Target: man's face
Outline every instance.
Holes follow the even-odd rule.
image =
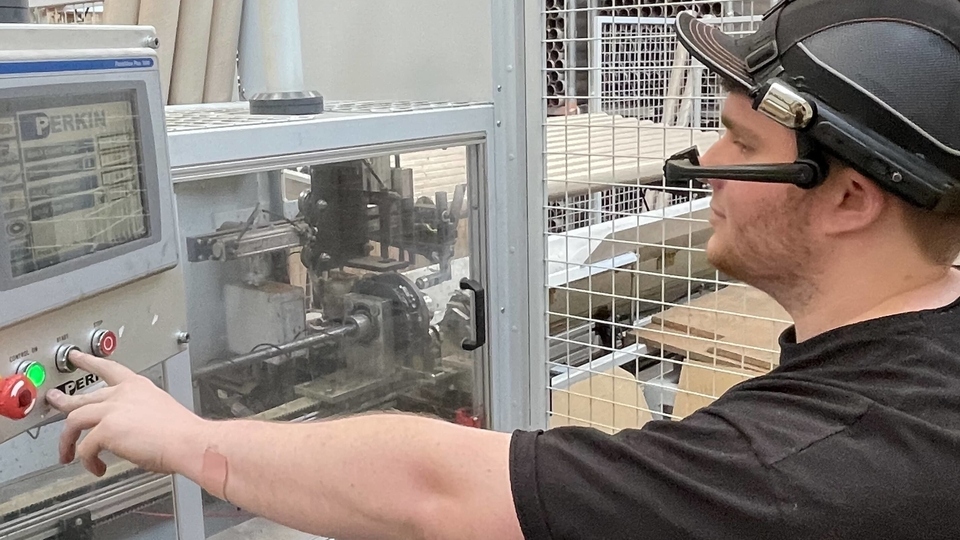
[[[734,278],[764,289],[766,285],[776,285],[795,281],[811,263],[810,207],[807,203],[810,193],[791,185],[737,181],[711,180],[712,196],[710,222],[714,231],[707,247],[708,258],[715,267]],[[701,165],[729,165],[775,163],[791,163],[797,159],[796,139],[793,132],[752,109],[750,99],[742,94],[729,94],[724,107],[723,120],[726,132],[701,159]]]

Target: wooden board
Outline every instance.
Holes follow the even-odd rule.
[[[652,349],[684,356],[673,415],[682,418],[707,405],[739,382],[764,374],[779,364],[779,335],[792,323],[788,313],[768,295],[754,288],[740,285],[730,285],[719,291],[708,293],[684,305],[674,306],[653,317],[650,324],[633,332],[640,341]]]
[[[588,378],[575,383],[567,389],[555,389],[551,391],[551,408],[550,427],[569,426],[577,426],[592,427],[608,433],[612,433],[624,429],[638,428],[653,419],[643,393],[643,386],[629,371],[616,367],[605,372],[591,374]]]
[[[650,121],[603,113],[590,113],[581,115],[549,117],[546,128],[546,147],[547,161],[546,178],[550,195],[565,194],[569,196],[601,190],[612,184],[648,182],[661,179],[665,157],[695,145],[703,152],[718,139],[718,132],[671,128]]]
[[[550,197],[576,196],[603,190],[614,184],[641,184],[661,181],[665,157],[696,144],[703,153],[718,137],[717,132],[670,128],[648,121],[603,113],[548,118],[546,129],[547,168],[545,174]],[[466,154],[461,146],[446,149],[417,152],[401,156],[401,167],[413,169],[415,190],[431,196],[435,190],[447,190],[452,194],[455,184],[466,182]]]
[[[684,364],[681,371],[677,394],[674,403],[673,415],[677,418],[682,419],[699,409],[709,405],[717,398],[737,384],[762,374],[753,370],[717,366],[688,359]]]
[[[699,341],[697,351],[705,347],[714,353],[712,361],[732,360],[733,365],[746,365],[763,370],[768,370],[779,363],[778,337],[791,323],[790,317],[782,307],[766,294],[752,287],[732,285],[713,293],[708,293],[684,305],[672,307],[653,317],[649,328],[660,332],[668,341],[675,338],[689,338],[682,342]],[[676,337],[669,334],[681,334]]]
[[[723,365],[729,367],[743,367],[748,368],[749,364],[736,363],[731,359],[717,354],[712,341],[700,337],[683,335],[671,331],[659,330],[648,326],[634,330],[630,333],[650,349],[672,354],[680,355],[686,358],[714,365]]]

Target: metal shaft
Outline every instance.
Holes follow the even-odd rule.
[[[325,329],[319,333],[285,344],[269,347],[262,350],[243,355],[221,362],[214,362],[195,370],[193,376],[195,380],[227,368],[241,366],[263,361],[281,356],[289,353],[323,344],[342,337],[357,336],[364,333],[364,329],[370,325],[365,315],[357,315],[349,319],[344,325],[330,329]]]

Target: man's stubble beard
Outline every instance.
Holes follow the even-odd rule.
[[[749,223],[733,226],[728,223],[724,225],[735,229],[726,233],[722,246],[708,246],[707,254],[708,260],[717,270],[733,279],[750,285],[770,295],[789,311],[802,309],[809,301],[816,289],[813,279],[816,273],[815,251],[811,245],[809,212],[796,210],[804,207],[801,196],[791,197],[781,205],[771,207]]]

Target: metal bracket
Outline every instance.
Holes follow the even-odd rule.
[[[59,520],[59,529],[58,540],[94,540],[92,515],[90,511],[85,511],[70,517]]]
[[[220,231],[198,236],[187,238],[187,257],[190,262],[209,261],[228,261],[285,249],[300,247],[302,243],[301,237],[305,233],[302,222],[292,222],[288,224],[272,224],[265,227],[251,229],[243,228]]]

